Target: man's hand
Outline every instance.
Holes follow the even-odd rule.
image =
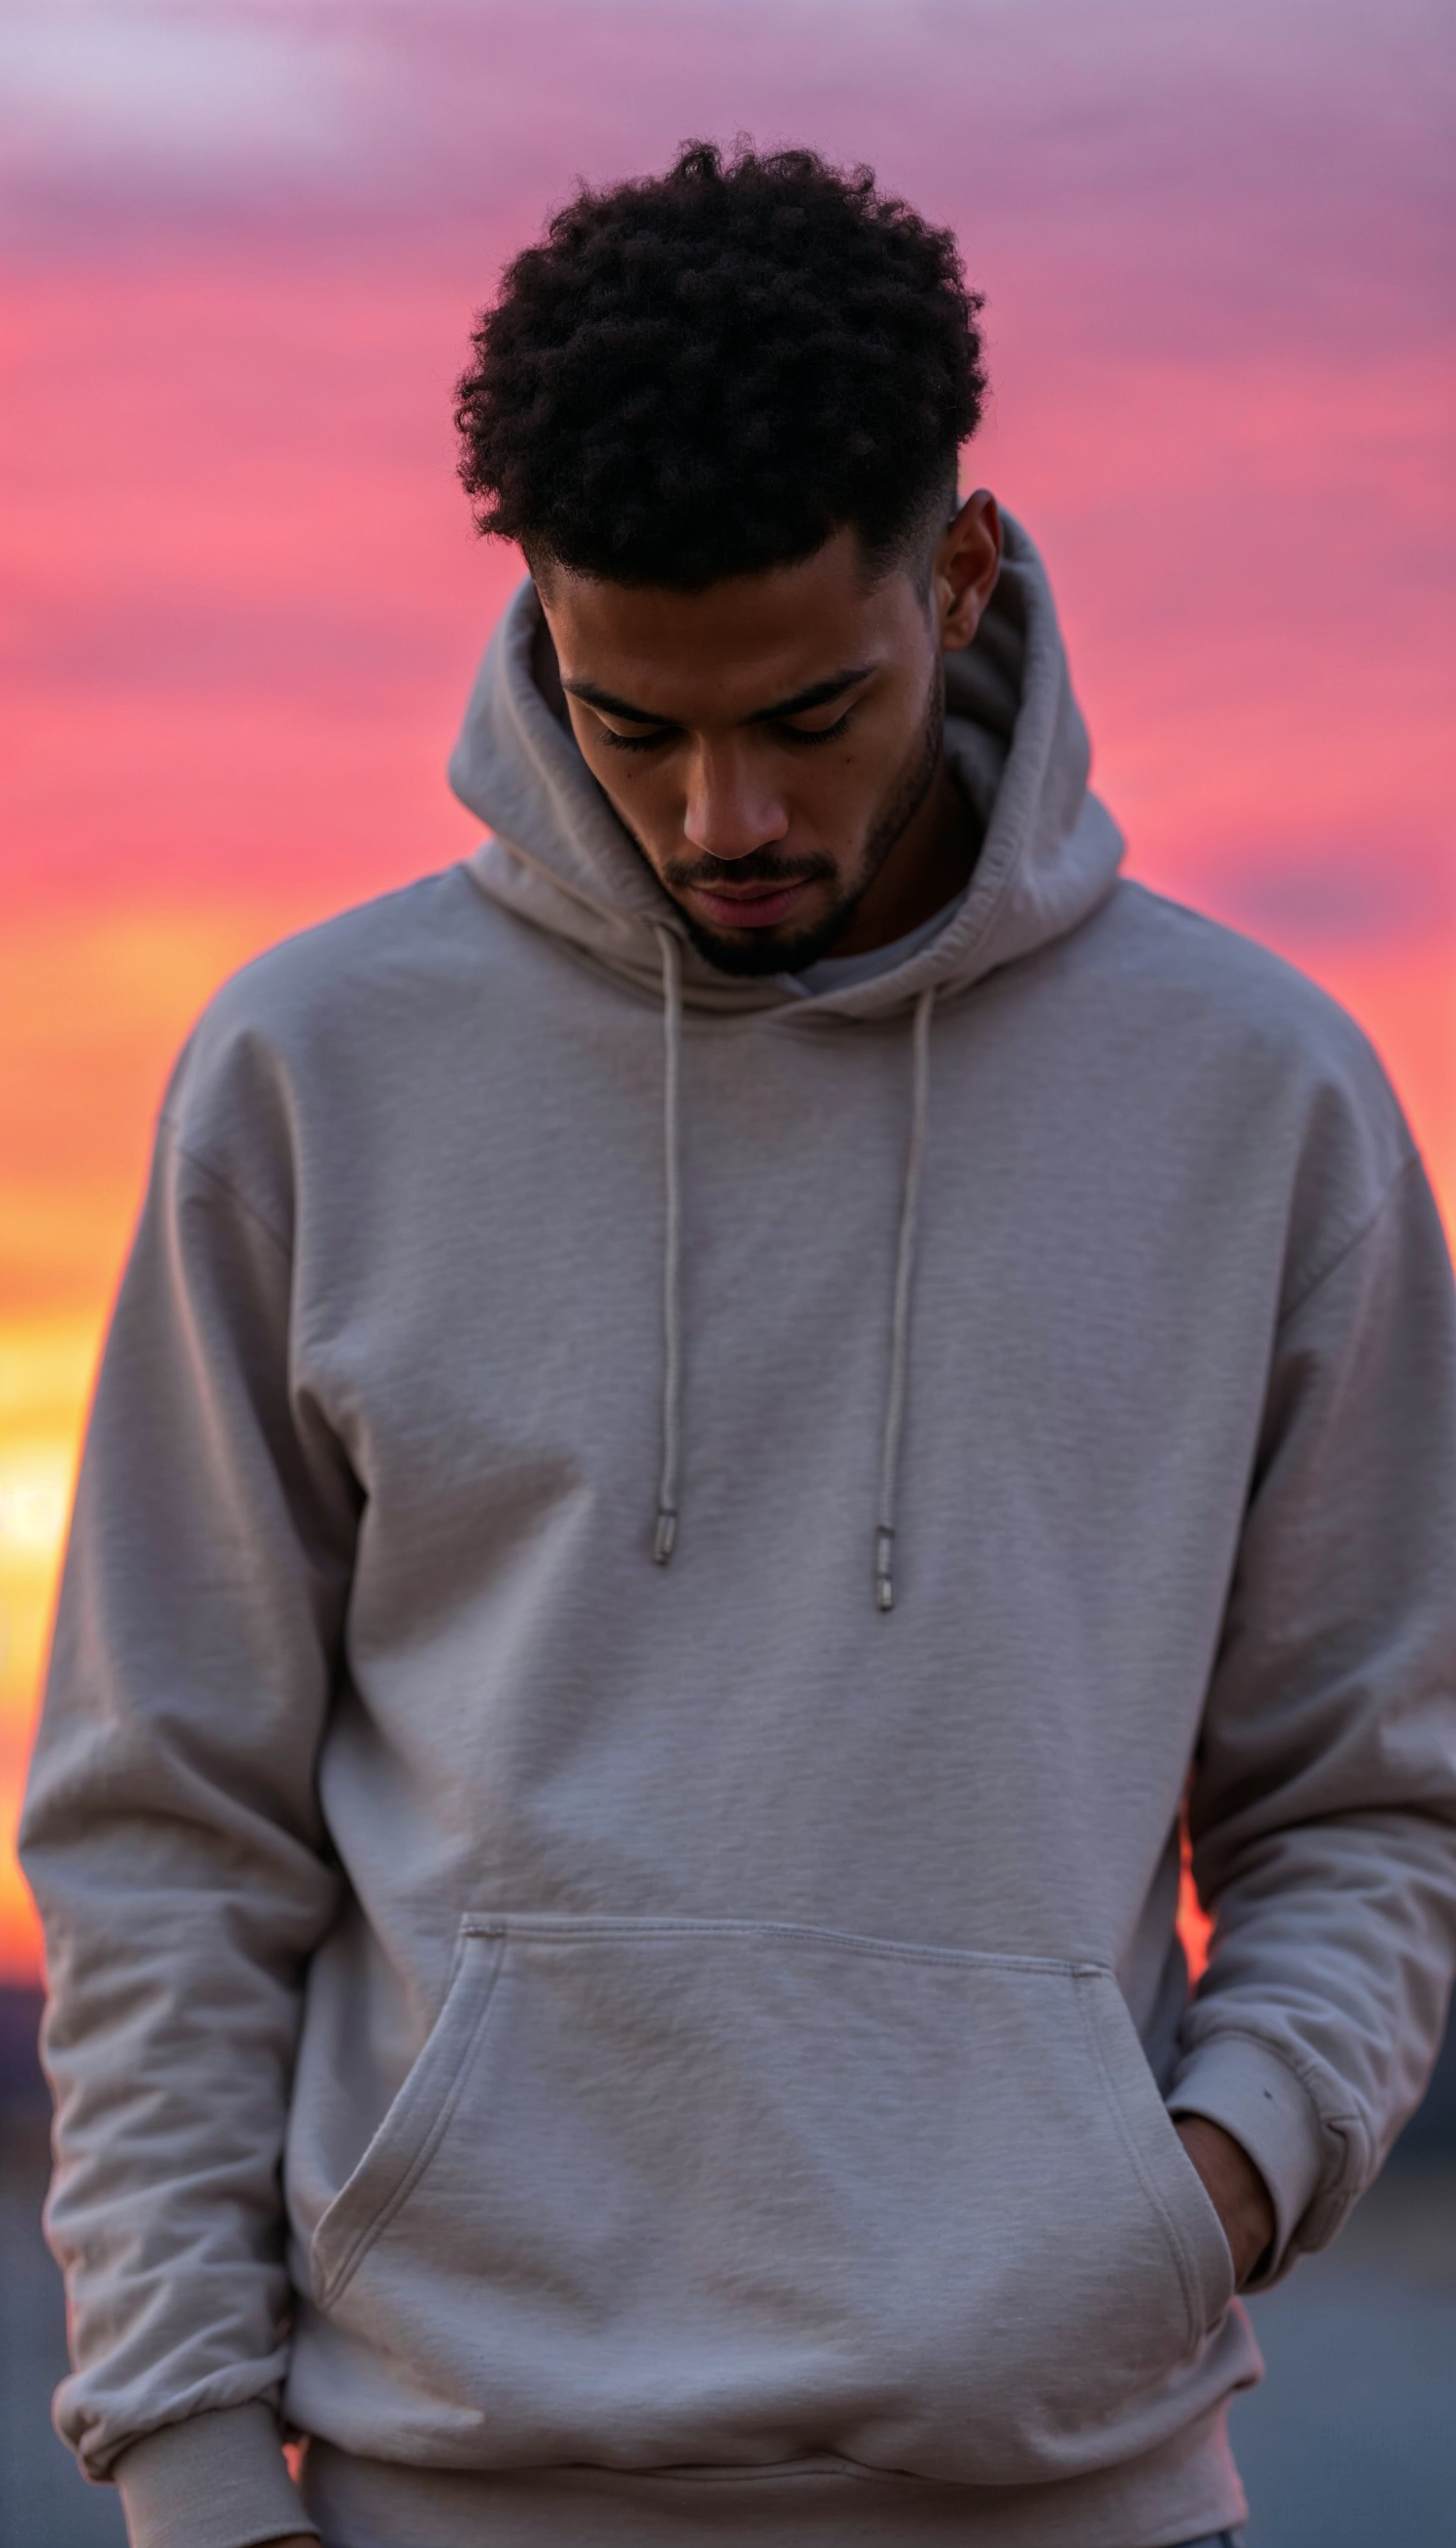
[[[1217,2211],[1233,2258],[1236,2288],[1242,2288],[1273,2239],[1277,2228],[1273,2205],[1263,2178],[1239,2142],[1214,2121],[1194,2114],[1176,2118],[1174,2127]]]

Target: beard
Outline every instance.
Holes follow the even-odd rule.
[[[744,933],[742,940],[704,927],[679,902],[684,929],[695,952],[720,972],[741,978],[763,978],[803,971],[827,956],[849,931],[861,904],[931,789],[940,764],[945,724],[944,666],[938,659],[924,716],[911,753],[872,823],[851,880],[845,883],[838,865],[828,856],[794,862],[767,849],[735,861],[669,862],[659,872],[659,879],[676,901],[683,889],[726,881],[772,885],[824,880],[837,888],[827,912],[812,927],[790,935],[772,929]]]

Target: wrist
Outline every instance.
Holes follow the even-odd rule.
[[[1277,2226],[1274,2203],[1261,2173],[1240,2142],[1222,2126],[1203,2116],[1188,2113],[1175,2119],[1175,2129],[1219,2218],[1232,2257],[1236,2285],[1239,2289],[1250,2279],[1275,2238]]]

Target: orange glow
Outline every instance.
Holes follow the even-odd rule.
[[[1183,1946],[1191,1979],[1196,1981],[1206,1967],[1213,1922],[1199,1899],[1193,1878],[1187,1831],[1183,1835],[1182,1865],[1177,1912],[1177,1927]]]
[[[474,837],[441,773],[477,655],[520,563],[474,543],[452,475],[448,399],[472,312],[572,181],[660,164],[685,132],[791,134],[857,159],[958,230],[972,277],[987,287],[994,406],[969,470],[1023,516],[1047,555],[1098,755],[1096,780],[1128,829],[1132,871],[1279,947],[1355,1011],[1385,1055],[1456,1228],[1456,926],[1442,672],[1451,644],[1446,460],[1454,373],[1426,203],[1442,136],[1415,16],[1352,0],[1228,0],[1218,12],[1062,0],[910,13],[891,0],[849,0],[834,21],[809,0],[539,0],[473,13],[347,0],[328,12],[200,11],[169,71],[69,94],[64,42],[24,47],[17,182],[30,215],[11,289],[10,585],[26,609],[29,649],[10,686],[0,1138],[0,1973],[35,1970],[36,1933],[9,1848],[90,1378],[172,1054],[221,977],[285,931],[462,854]]]

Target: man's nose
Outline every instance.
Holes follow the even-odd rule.
[[[691,757],[682,828],[686,841],[707,855],[726,862],[742,858],[782,841],[789,827],[789,810],[765,772],[755,772],[752,756],[740,749],[699,746]]]

